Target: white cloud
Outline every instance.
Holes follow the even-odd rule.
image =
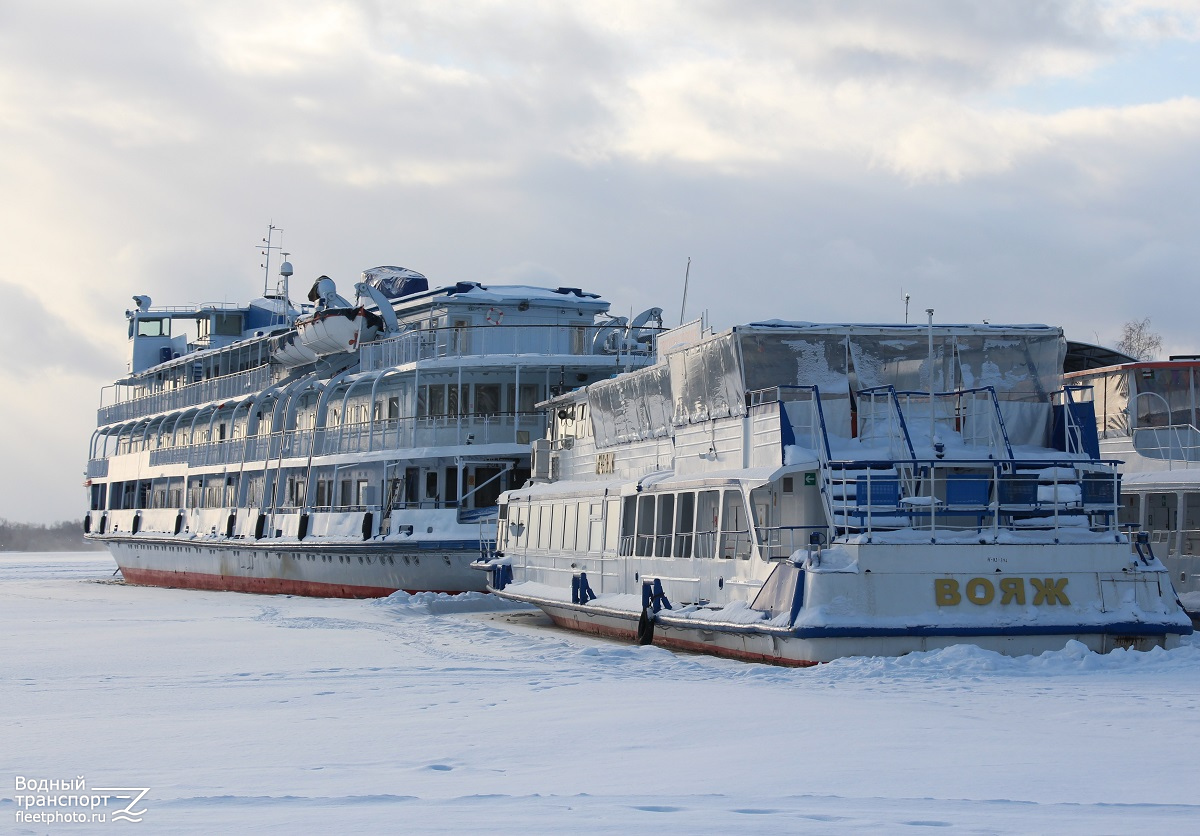
[[[109,380],[123,371],[124,311],[133,293],[149,292],[161,304],[246,298],[263,281],[256,244],[268,220],[284,227],[298,276],[332,275],[344,281],[376,263],[405,263],[439,280],[543,281],[601,291],[624,313],[658,304],[677,317],[686,257],[693,256],[688,315],[709,307],[718,325],[769,317],[883,320],[903,317],[902,289],[912,294],[912,310],[936,307],[939,319],[1048,320],[1090,335],[1115,336],[1123,320],[1150,314],[1176,351],[1200,350],[1186,301],[1197,276],[1199,100],[1147,85],[1123,101],[1070,101],[1034,112],[1017,105],[1026,86],[1091,80],[1133,54],[1145,61],[1197,38],[1197,2],[869,2],[862,0],[527,2],[179,2],[16,2],[0,5],[1,278],[10,305],[0,309],[0,327],[35,341],[29,321],[53,321],[51,345],[34,352],[3,383],[26,388],[40,413],[23,424],[27,448],[82,451],[101,372]],[[46,493],[73,517],[82,495],[75,484],[47,484]],[[6,465],[28,460],[11,446],[0,453]]]

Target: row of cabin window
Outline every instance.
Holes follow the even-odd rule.
[[[545,387],[541,384],[521,384],[519,400],[515,384],[507,384],[504,390],[505,400],[501,400],[501,384],[434,384],[418,387],[417,417],[439,417],[464,415],[490,415],[510,412],[533,413],[535,404],[545,398]],[[328,425],[366,423],[370,420],[394,420],[399,418],[400,408],[399,396],[391,396],[385,400],[377,400],[369,410],[367,402],[347,404],[344,417],[339,406],[332,406],[329,412]],[[176,427],[170,432],[157,432],[150,443],[152,449],[200,444],[212,441],[225,441],[229,434],[226,422],[219,422],[210,427],[206,424],[192,427]],[[123,436],[117,443],[115,453],[123,454],[143,449],[140,436]],[[299,412],[297,416],[297,429],[312,429],[313,412]],[[244,435],[246,420],[239,420],[232,435],[235,439]],[[260,424],[260,433],[270,426]]]
[[[713,558],[749,558],[752,544],[744,498],[740,490],[733,489],[711,489],[692,492],[645,494],[625,497],[622,518],[621,553],[636,556]]]
[[[604,538],[602,506],[600,501],[585,501],[549,504],[509,505],[509,530],[518,546],[539,549],[549,549],[582,552],[598,552],[604,549]],[[610,532],[611,538],[616,532]]]
[[[490,415],[511,412],[533,413],[537,402],[545,398],[545,386],[536,384],[521,384],[519,399],[515,384],[507,384],[503,391],[500,384],[441,384],[423,385],[418,389],[417,417],[437,417],[467,415]],[[391,396],[384,400],[377,400],[370,408],[366,402],[348,403],[343,416],[340,405],[331,406],[327,421],[329,425],[366,423],[370,420],[394,420],[400,417],[400,400],[398,396]],[[206,423],[193,427],[176,427],[170,432],[160,432],[153,436],[152,448],[181,446],[226,440],[229,434],[226,422],[218,422],[210,428]],[[141,438],[130,435],[120,438],[115,453],[122,454],[142,449]],[[312,428],[314,413],[301,411],[297,416],[297,430]],[[244,419],[238,421],[233,433],[234,439],[244,435],[246,423]],[[260,432],[268,428],[260,424]],[[502,391],[506,398],[501,400]]]
[[[606,526],[599,502],[512,505],[509,509],[509,531],[516,547],[573,552],[596,552],[617,547],[620,555],[691,558],[749,558],[752,545],[744,499],[740,491],[733,489],[714,489],[674,494],[642,494],[625,497],[620,507],[619,543],[613,543],[617,530],[617,504],[611,502]],[[603,540],[606,527],[609,538],[607,545]]]
[[[417,417],[432,417],[466,415],[488,415],[513,412],[531,413],[535,411],[535,405],[546,397],[545,385],[538,383],[520,383],[519,397],[516,384],[483,383],[422,384],[418,389],[417,400]]]
[[[386,482],[384,499],[393,507],[433,502],[458,502],[458,476],[456,467],[445,468],[440,483],[438,470],[425,470],[423,480],[421,468],[407,467],[403,477],[390,479]],[[148,480],[113,483],[111,510],[150,508],[179,508],[184,494],[182,478],[156,484]],[[369,479],[359,478],[339,479],[319,478],[313,481],[313,508],[375,505],[380,501]],[[207,483],[194,478],[187,487],[187,508],[228,507],[238,504],[236,477],[210,477]],[[475,466],[464,477],[465,488],[472,491],[477,483],[482,487],[471,494],[471,505],[478,508],[494,504],[499,493],[508,483],[499,479],[503,468],[496,466]],[[280,507],[303,507],[306,497],[306,479],[302,476],[288,476],[283,483]],[[263,506],[264,481],[262,476],[253,476],[247,481],[245,505],[255,507]],[[110,486],[100,483],[91,486],[91,510],[106,510]],[[513,480],[522,478],[518,473]]]
[[[422,384],[417,391],[416,418],[468,415],[491,415],[515,412],[530,413],[535,411],[535,405],[545,398],[545,385],[536,383],[520,385],[519,396],[515,384],[483,383]],[[339,406],[331,407],[328,421],[331,425],[341,423],[350,424],[365,423],[369,420],[393,420],[400,417],[400,397],[392,396],[385,401],[377,399],[369,409],[367,402],[348,403],[343,416]]]

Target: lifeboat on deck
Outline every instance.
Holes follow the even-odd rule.
[[[377,314],[360,305],[352,304],[337,294],[334,282],[326,276],[320,276],[307,297],[318,306],[314,312],[299,317],[296,321],[298,348],[302,348],[318,356],[323,356],[357,351],[359,346],[374,339],[384,327],[383,319]]]
[[[272,339],[270,345],[270,352],[273,361],[288,368],[299,366],[315,362],[319,357],[316,353],[300,343],[297,332],[293,330]]]
[[[379,316],[361,307],[330,308],[298,318],[296,322],[299,346],[321,356],[356,351],[360,344],[374,340],[383,325]]]

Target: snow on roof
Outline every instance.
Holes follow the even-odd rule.
[[[774,319],[753,322],[736,327],[738,331],[758,328],[767,329],[784,329],[830,331],[843,329],[899,331],[909,330],[918,333],[927,331],[929,327],[928,323],[863,323],[841,322],[819,323],[807,321],[793,321]],[[940,323],[934,322],[934,331],[961,330],[977,333],[1002,333],[1014,331],[1039,331],[1062,332],[1060,327],[1034,323],[1020,324],[965,323]]]
[[[485,285],[461,283],[454,287],[440,289],[454,297],[467,298],[474,302],[505,302],[534,301],[558,303],[587,304],[606,307],[607,303],[597,294],[587,292],[577,288],[563,288],[553,289],[522,285]]]

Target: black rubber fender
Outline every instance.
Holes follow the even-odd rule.
[[[637,633],[637,644],[642,646],[652,644],[654,636],[654,620],[648,608],[644,608],[638,622]]]

